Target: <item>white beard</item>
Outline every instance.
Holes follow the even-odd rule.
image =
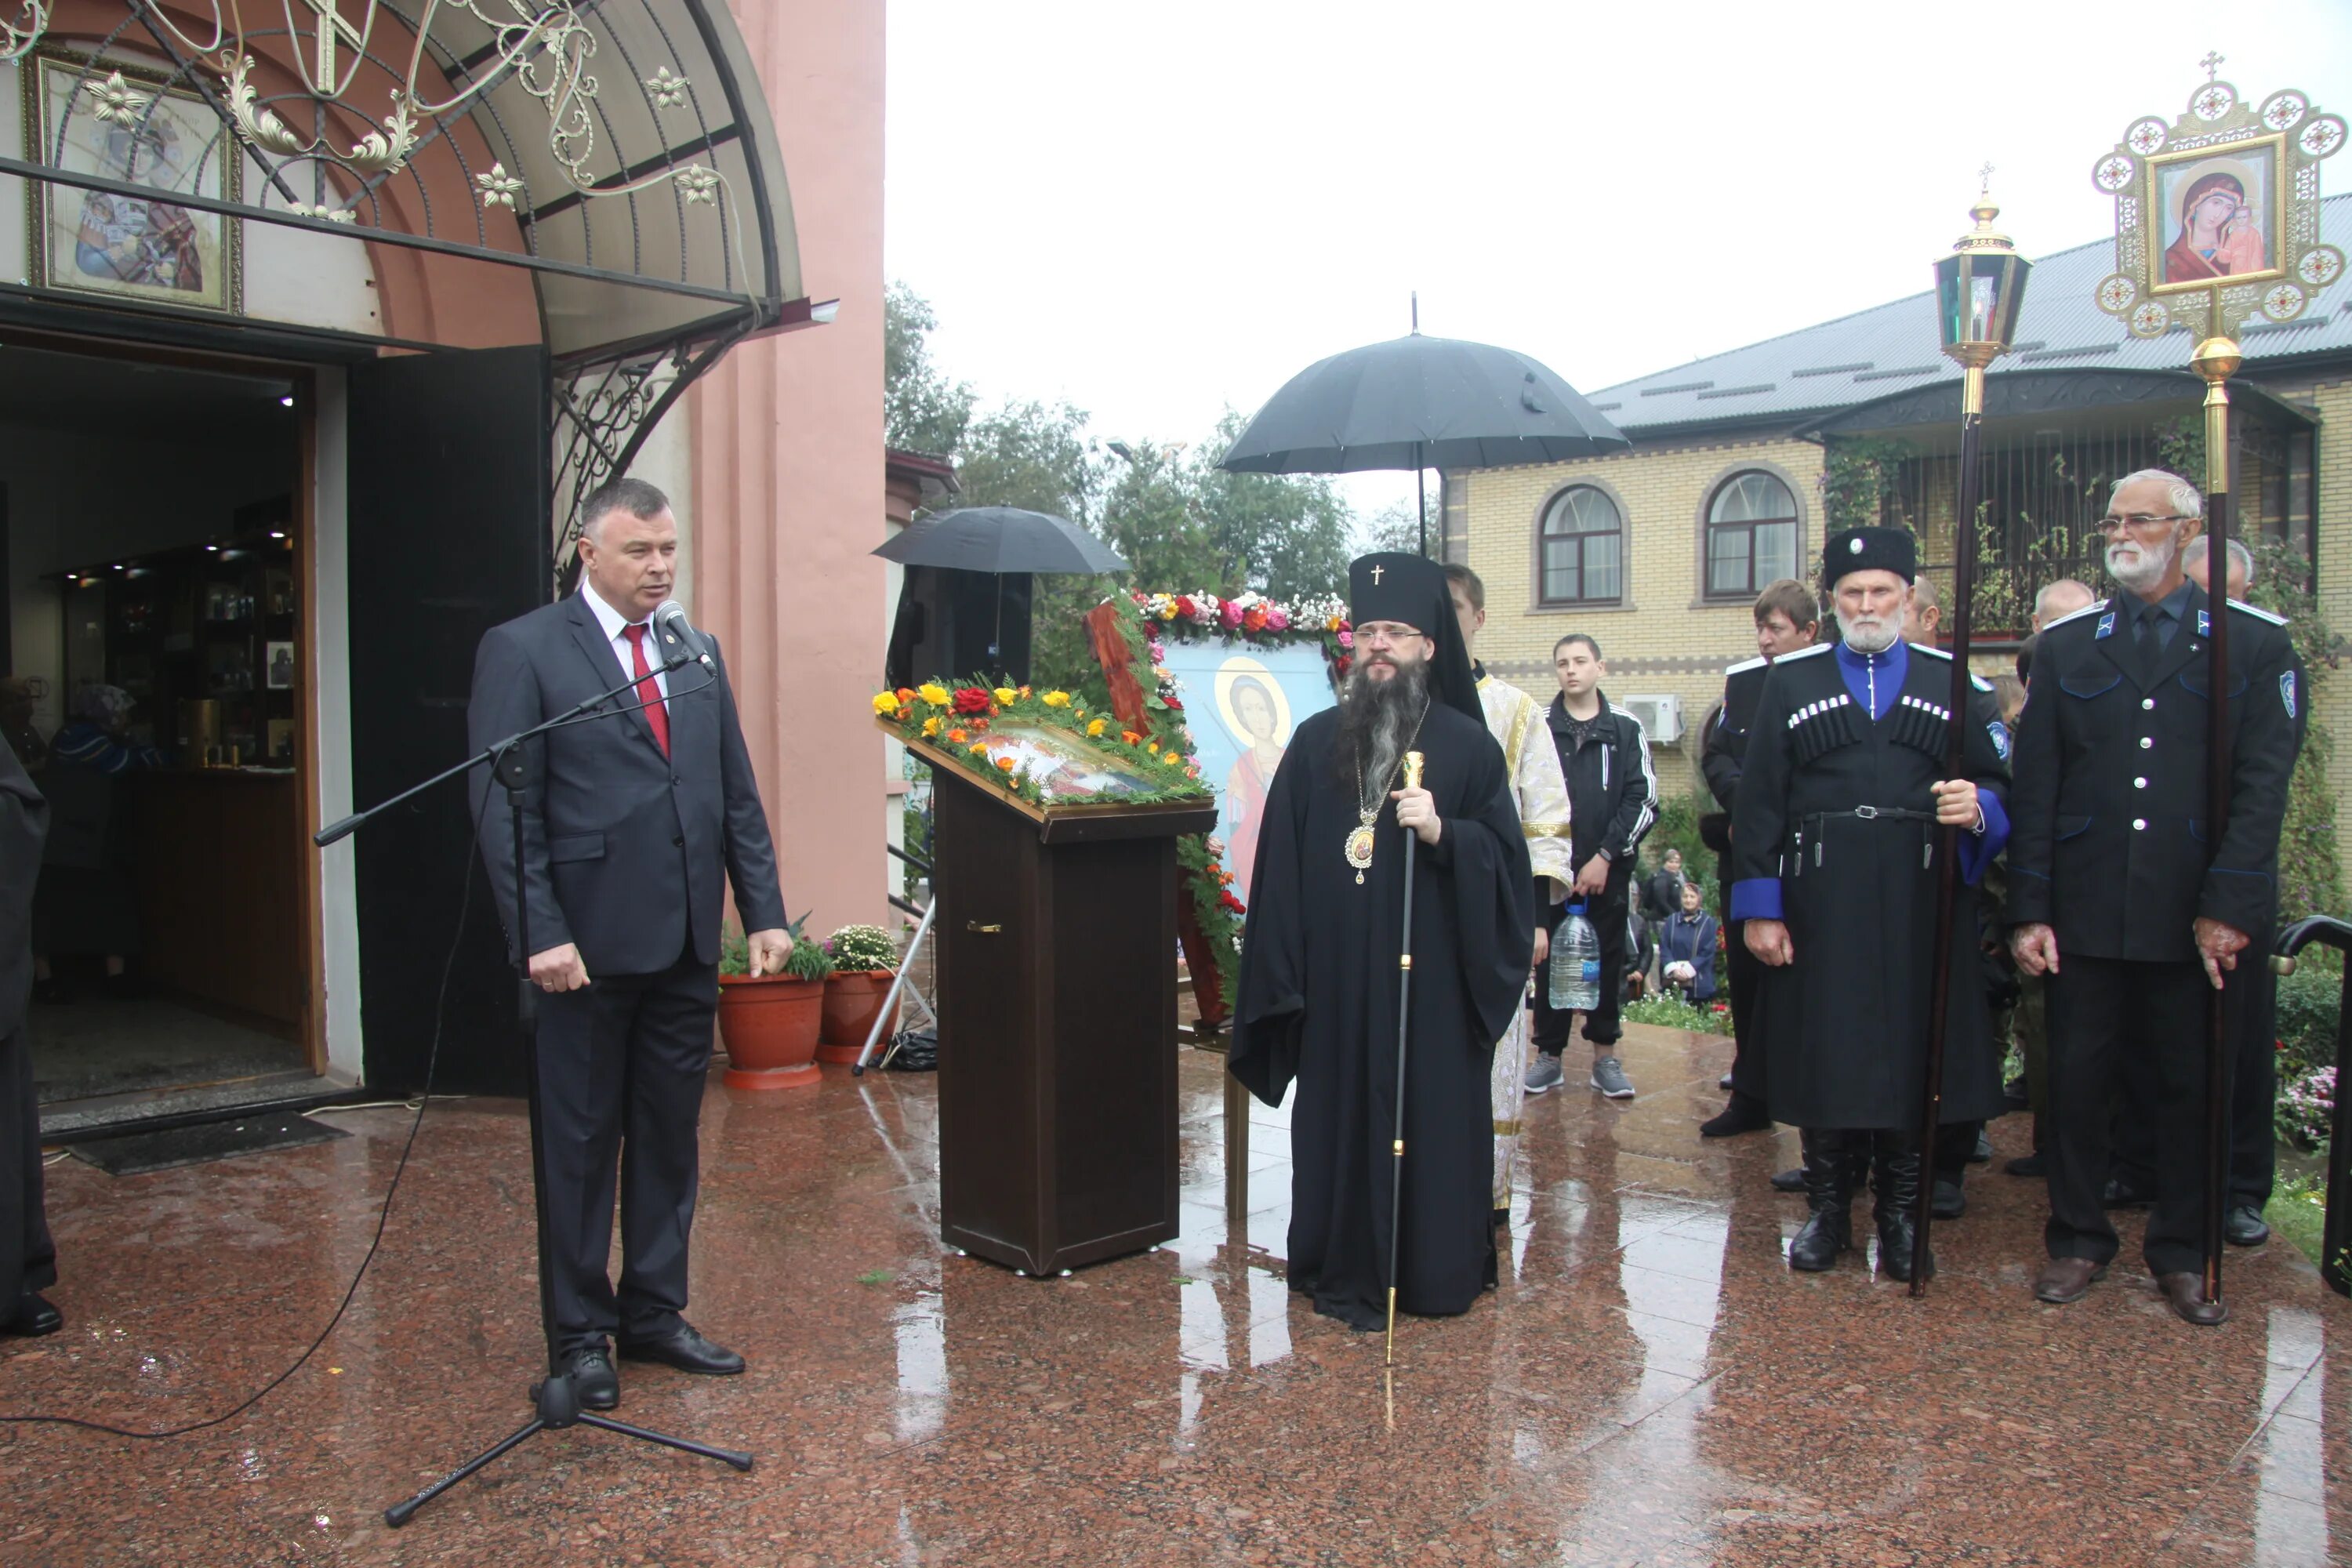
[[[1841,610],[1835,614],[1841,635],[1846,645],[1858,653],[1875,655],[1885,651],[1900,639],[1903,625],[1900,616],[1868,622],[1850,621]]]
[[[2137,595],[2161,584],[2176,554],[2176,545],[2168,539],[2160,544],[2152,546],[2126,541],[2107,546],[2105,557],[2105,568],[2122,587]]]

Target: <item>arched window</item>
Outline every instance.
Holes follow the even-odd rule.
[[[1718,489],[1708,508],[1706,528],[1706,592],[1709,596],[1749,598],[1772,581],[1798,575],[1800,523],[1795,500],[1786,485],[1770,474],[1750,470],[1734,476]]]
[[[1539,598],[1544,605],[1614,604],[1622,599],[1622,517],[1607,493],[1587,485],[1566,489],[1547,506],[1540,527]]]

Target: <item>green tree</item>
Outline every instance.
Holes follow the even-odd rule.
[[[1285,601],[1328,593],[1344,593],[1353,514],[1328,478],[1231,473],[1215,467],[1216,459],[1242,432],[1246,421],[1228,409],[1209,442],[1198,449],[1191,471],[1200,515],[1223,569],[1219,580],[1228,595],[1248,587]]]
[[[949,379],[930,360],[927,337],[937,326],[937,317],[929,303],[903,282],[893,282],[887,290],[885,302],[886,445],[892,448],[951,458],[961,447],[972,417],[977,396],[967,384]]]

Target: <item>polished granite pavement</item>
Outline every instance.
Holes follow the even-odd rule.
[[[2042,1207],[2037,1184],[1979,1172],[1967,1219],[1937,1228],[1942,1273],[1924,1302],[1872,1278],[1859,1256],[1827,1276],[1791,1276],[1780,1258],[1801,1206],[1764,1184],[1793,1154],[1793,1133],[1701,1142],[1727,1042],[1636,1026],[1622,1052],[1643,1096],[1616,1105],[1573,1088],[1535,1100],[1503,1288],[1463,1319],[1402,1324],[1392,1401],[1384,1391],[1379,1345],[1294,1304],[1279,1276],[1288,1184],[1281,1113],[1257,1109],[1249,1220],[1232,1231],[1224,1219],[1218,1058],[1186,1053],[1183,1237],[1168,1248],[1040,1282],[943,1251],[937,1240],[933,1079],[827,1070],[820,1089],[761,1096],[710,1089],[693,1318],[751,1359],[747,1376],[709,1381],[625,1364],[622,1417],[758,1452],[752,1474],[583,1429],[538,1437],[394,1533],[378,1512],[522,1418],[521,1384],[537,1354],[523,1118],[503,1101],[434,1107],[375,1269],[327,1349],[254,1412],[181,1440],[142,1444],[59,1428],[0,1427],[0,1564],[2316,1564],[2352,1557],[2352,1314],[2283,1243],[2230,1259],[2234,1321],[2215,1331],[2177,1323],[2134,1266],[2065,1310],[2030,1300]],[[292,1358],[331,1312],[364,1247],[408,1119],[395,1109],[344,1115],[351,1140],[118,1181],[72,1162],[51,1170],[69,1329],[48,1341],[0,1342],[0,1406],[163,1426],[222,1412]],[[1995,1129],[2004,1154],[2025,1136],[2016,1118]]]

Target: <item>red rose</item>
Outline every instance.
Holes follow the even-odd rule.
[[[957,689],[953,695],[952,704],[955,713],[970,715],[988,712],[992,700],[988,691],[975,688]]]
[[[1171,710],[1181,711],[1183,707],[1180,700],[1172,696],[1162,699],[1166,706]]]
[[[1175,597],[1174,604],[1181,616],[1189,619],[1196,615],[1196,607],[1194,602],[1190,595],[1180,595]]]
[[[1220,906],[1232,913],[1244,913],[1245,906],[1229,890],[1220,890]]]
[[[1343,655],[1333,661],[1333,673],[1336,679],[1345,679],[1350,671],[1352,661],[1351,656]]]

